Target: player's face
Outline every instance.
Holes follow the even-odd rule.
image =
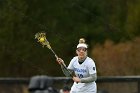
[[[84,59],[87,55],[87,49],[82,47],[78,48],[77,48],[76,52],[79,58],[80,59]]]

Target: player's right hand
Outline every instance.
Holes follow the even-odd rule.
[[[64,62],[61,58],[57,58],[56,60],[59,64],[63,64]]]
[[[80,78],[78,77],[73,76],[75,77],[72,78],[74,82],[78,83],[81,82]]]

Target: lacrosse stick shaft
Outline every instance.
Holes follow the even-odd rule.
[[[56,60],[57,59],[59,58],[52,48],[50,48],[50,49],[55,56]]]
[[[73,77],[73,76],[69,70],[67,68],[64,63],[60,64],[68,71],[71,77]],[[57,59],[59,58],[52,48],[49,48],[55,56],[56,60]]]
[[[38,43],[39,42],[44,46],[42,47],[46,46],[49,50],[50,49],[53,54],[54,54],[56,59],[58,59],[59,58],[51,47],[49,42],[46,38],[46,34],[44,33],[36,33],[35,35],[35,39],[38,39]],[[70,76],[73,77],[72,73],[69,71],[64,63],[61,63],[63,64],[59,64],[66,70],[67,70]]]

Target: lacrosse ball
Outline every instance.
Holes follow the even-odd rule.
[[[40,42],[44,42],[44,38],[40,38],[39,42],[40,40]]]

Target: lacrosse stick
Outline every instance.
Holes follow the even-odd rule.
[[[46,33],[40,32],[39,32],[35,34],[35,39],[37,39],[39,43],[41,43],[44,48],[45,46],[49,49],[51,50],[51,51],[54,55],[57,60],[59,58],[52,48],[51,47],[49,42],[46,38]],[[68,70],[64,63],[63,63],[61,64],[60,64],[67,72],[69,75],[69,76],[73,77],[72,73]]]

